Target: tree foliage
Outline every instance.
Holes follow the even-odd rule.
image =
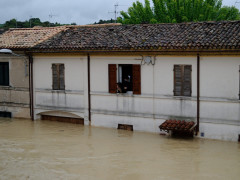
[[[101,24],[110,23],[114,23],[116,21],[112,19],[108,20],[104,20],[100,19],[99,22],[95,22],[94,24]]]
[[[16,19],[12,19],[8,21],[7,21],[1,26],[5,29],[14,28],[30,28],[35,26],[50,27],[60,26],[64,25],[57,22],[55,23],[50,23],[49,21],[41,22],[42,21],[38,18],[31,18],[27,21],[28,20],[24,21],[17,21]],[[77,23],[72,23],[73,25]]]
[[[118,18],[118,22],[125,24],[130,24],[153,23],[176,23],[186,22],[209,21],[232,20],[240,20],[240,15],[239,10],[233,6],[232,7],[224,6],[222,8],[222,0],[152,0],[153,7],[151,7],[149,0],[145,0],[145,4],[140,3],[142,2],[137,1],[133,3],[132,7],[129,7],[128,12],[121,11],[121,17]]]

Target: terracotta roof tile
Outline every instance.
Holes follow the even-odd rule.
[[[158,127],[162,130],[166,130],[169,131],[167,130],[182,131],[191,131],[195,130],[193,128],[197,125],[192,121],[188,122],[183,120],[167,120]]]
[[[137,25],[91,26],[72,26],[68,29],[41,43],[34,47],[36,49],[55,50],[53,49],[66,50],[139,50],[147,50],[152,49],[161,51],[162,50],[178,50],[221,49],[227,49],[240,50],[240,21],[223,21],[221,22],[207,22],[191,23],[169,24],[155,24]]]
[[[15,28],[11,29],[0,35],[0,49],[5,48],[12,48],[16,49],[21,48],[30,48],[44,41],[62,31],[67,29],[67,27],[65,26],[61,26],[59,27],[44,27],[24,28]]]

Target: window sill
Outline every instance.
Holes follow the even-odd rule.
[[[174,99],[186,100],[187,99],[192,99],[192,96],[173,96]]]
[[[11,90],[12,88],[12,86],[8,85],[0,85],[0,89],[7,90]]]
[[[51,90],[52,93],[66,93],[66,90]]]

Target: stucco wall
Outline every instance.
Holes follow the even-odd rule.
[[[197,56],[156,56],[155,65],[141,65],[141,95],[117,94],[112,94],[108,93],[108,64],[141,64],[141,56],[123,57],[125,56],[115,57],[91,57],[91,87],[92,121],[92,125],[112,127],[117,127],[117,124],[126,123],[134,125],[136,130],[148,131],[155,132],[159,125],[166,119],[183,119],[196,121],[197,111]],[[211,56],[200,57],[200,124],[200,134],[208,138],[230,140],[236,141],[240,130],[240,104],[238,99],[239,85],[239,69],[240,61],[239,57],[221,56],[217,57]],[[192,65],[192,97],[179,97],[173,96],[174,77],[173,76],[173,68],[175,64]],[[216,130],[221,125],[221,130]],[[104,115],[106,118],[104,121]]]
[[[134,130],[153,132],[160,132],[158,127],[165,119],[177,119],[192,120],[196,122],[197,110],[197,56],[157,56],[155,60],[155,65],[149,64],[141,65],[141,95],[125,94],[110,94],[108,91],[108,64],[141,64],[141,56],[91,56],[90,64],[91,84],[91,125],[96,126],[112,127],[116,128],[118,124],[130,124],[134,126]],[[237,57],[211,56],[200,57],[200,134],[205,137],[210,138],[236,141],[240,130],[240,101],[238,100],[239,82],[239,71],[240,59]],[[35,119],[42,113],[55,115],[60,114],[64,116],[79,116],[88,119],[88,101],[87,88],[88,84],[87,73],[87,57],[75,56],[57,57],[34,57],[34,93]],[[173,67],[180,64],[185,65],[192,65],[192,97],[173,96],[174,78]],[[52,74],[51,63],[65,63],[65,77],[66,91],[52,91]]]
[[[240,134],[240,112],[239,89],[239,82],[240,78],[239,74],[240,56],[208,56],[206,57],[201,57],[200,64],[200,94],[201,98],[200,109],[200,132],[204,133],[204,137],[215,139],[220,139],[237,141],[238,137],[238,134]]]
[[[34,84],[34,100],[35,118],[39,118],[38,114],[43,114],[51,111],[56,112],[60,111],[61,112],[72,113],[73,118],[76,115],[86,119],[87,115],[87,73],[87,63],[86,58],[83,57],[65,56],[63,57],[34,57],[34,61],[33,65],[34,71],[33,70]],[[63,63],[65,68],[65,90],[52,90],[52,63]],[[69,114],[66,116],[70,116]]]
[[[200,69],[201,79],[200,81],[201,85],[200,92],[201,90],[201,97],[219,98],[230,99],[239,99],[239,73],[240,57],[222,56],[223,57],[220,56],[216,57],[201,57]]]
[[[151,131],[155,132],[158,127],[164,119],[175,118],[179,118],[195,120],[196,116],[196,91],[197,93],[196,86],[196,66],[197,62],[196,57],[183,57],[169,56],[157,57],[154,65],[146,65],[148,64],[141,65],[141,95],[121,94],[112,94],[108,93],[108,64],[141,64],[141,56],[135,56],[129,57],[121,56],[119,57],[91,57],[91,89],[92,125],[101,125],[109,123],[111,124],[108,119],[104,124],[103,116],[107,114],[107,118],[111,117],[115,127],[117,122],[122,123],[125,118],[127,117],[131,118],[127,122],[136,125],[139,121],[136,130]],[[192,65],[192,91],[193,97],[173,97],[173,70],[174,64],[185,64]],[[146,123],[152,127],[147,129]],[[145,117],[147,122],[142,124]]]
[[[9,62],[9,86],[0,86],[0,111],[7,111],[12,113],[12,117],[17,118],[30,118],[29,93],[29,82],[28,65],[29,67],[27,56],[26,58],[22,57],[18,57],[11,55],[1,55],[0,58],[0,62]]]

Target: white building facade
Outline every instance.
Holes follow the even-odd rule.
[[[40,119],[41,115],[61,117],[80,118],[85,120],[84,124],[88,125],[88,98],[87,94],[88,88],[87,65],[87,58],[79,56],[64,56],[60,57],[50,56],[42,56],[38,57],[34,57],[33,64],[33,89],[34,99],[33,103],[34,109],[34,119]],[[53,65],[58,65],[62,64],[64,68],[64,89],[53,89]]]
[[[34,88],[34,105],[35,119],[40,119],[42,115],[83,118],[85,125],[99,126],[113,128],[118,128],[119,124],[133,125],[133,130],[160,133],[159,125],[168,119],[184,120],[197,122],[197,56],[193,55],[186,56],[178,55],[152,55],[148,54],[147,56],[111,55],[104,56],[94,55],[90,56],[90,81],[88,79],[88,67],[87,56],[75,55],[77,56],[34,56],[33,70]],[[199,131],[198,136],[214,139],[237,141],[240,133],[240,111],[239,88],[239,76],[240,56],[215,56],[200,56],[200,75],[199,79],[200,105]],[[119,82],[119,68],[123,65],[140,65],[140,70],[141,94],[134,94],[132,90],[125,93],[109,93],[109,65],[116,65],[116,82]],[[178,95],[174,95],[174,65],[191,66],[191,92],[190,96]],[[65,70],[65,90],[53,90],[53,81],[52,64],[64,64]],[[89,123],[88,86],[88,81],[90,84],[91,121]],[[151,61],[149,64],[143,62],[146,57],[150,57]]]
[[[83,26],[70,27],[52,38],[40,43],[30,50],[33,56],[33,84],[30,88],[33,92],[34,119],[57,117],[62,118],[78,118],[83,119],[85,125],[99,126],[113,128],[128,125],[135,131],[142,131],[160,133],[159,125],[169,119],[192,121],[197,123],[197,135],[200,137],[233,141],[240,141],[240,71],[240,21],[225,21],[223,22],[210,22],[167,24],[123,25],[115,24],[111,25]]]

